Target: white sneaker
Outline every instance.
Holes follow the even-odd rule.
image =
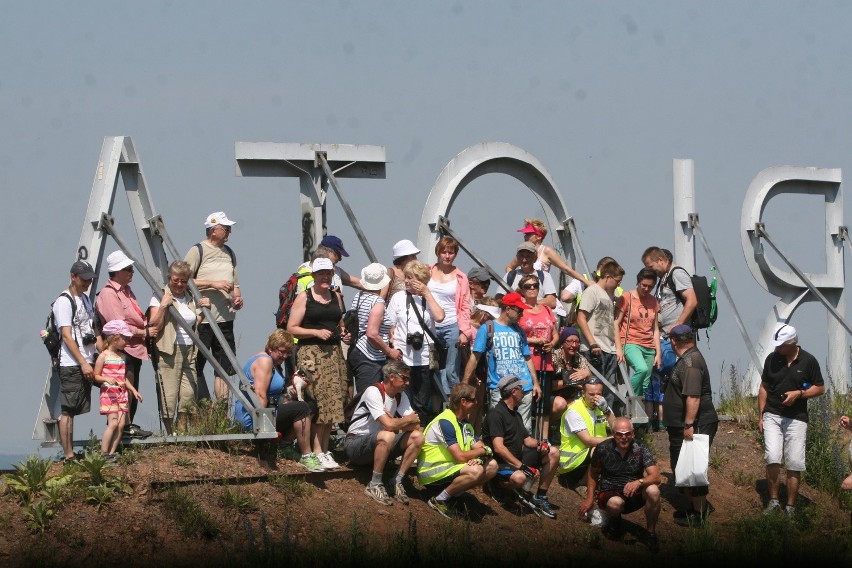
[[[325,469],[333,469],[341,467],[334,459],[331,452],[329,451],[317,455],[320,462]]]

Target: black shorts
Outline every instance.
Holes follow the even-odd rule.
[[[624,506],[622,514],[628,514],[640,509],[644,506],[645,501],[641,490],[636,492],[632,497],[626,497],[623,492],[623,490],[611,490],[609,491],[600,491],[598,495],[598,507],[605,510],[608,500],[615,496],[621,497],[624,501]]]
[[[317,413],[316,403],[313,401],[290,401],[286,402],[282,401],[278,406],[276,414],[276,429],[278,432],[287,433],[293,426],[295,422],[308,418]]]
[[[84,414],[90,412],[91,396],[93,383],[84,377],[81,370],[81,366],[59,367],[60,387],[60,405],[62,415],[73,416]]]
[[[198,326],[198,335],[201,341],[207,348],[211,350],[214,357],[223,368],[228,376],[233,376],[235,372],[225,351],[217,339],[210,324],[202,324]],[[234,321],[227,321],[225,322],[217,322],[223,336],[230,347],[232,352],[236,353],[233,327]],[[208,360],[199,351],[196,362],[196,369],[198,377],[202,377],[204,367]],[[213,374],[218,376],[218,372]]]

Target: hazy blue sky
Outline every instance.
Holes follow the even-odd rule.
[[[0,453],[34,449],[30,437],[47,368],[47,355],[37,336],[51,302],[66,285],[104,135],[130,135],[136,145],[153,199],[178,247],[184,251],[203,237],[203,219],[211,211],[224,210],[237,222],[231,241],[238,257],[246,306],[236,323],[241,359],[259,350],[272,325],[278,286],[300,261],[297,181],[234,177],[234,141],[317,142],[385,145],[389,162],[386,180],[341,182],[380,260],[391,262],[390,245],[400,238],[414,238],[428,191],[446,163],[467,146],[484,141],[510,142],[534,154],[551,173],[578,225],[589,262],[609,253],[623,264],[631,281],[646,245],[672,245],[672,158],[695,159],[696,203],[706,233],[754,338],[773,302],[746,270],[738,232],[742,198],[751,180],[765,167],[787,165],[849,168],[852,115],[849,102],[852,5],[845,2],[245,2],[4,2],[0,30],[0,190],[5,198],[7,319],[0,353],[4,378],[0,408]],[[522,218],[542,214],[532,195],[514,181],[497,175],[479,179],[457,201],[450,220],[489,261],[500,267],[512,256]],[[806,271],[824,267],[821,200],[798,197],[773,202],[766,212],[767,229]],[[749,358],[723,299],[720,321],[704,349],[714,371],[731,362],[743,368]],[[810,305],[796,315],[804,346],[824,358],[826,336],[824,310]],[[329,197],[329,233],[340,235],[353,255],[342,266],[355,273],[367,262],[333,195]],[[136,422],[154,428],[157,419],[152,370],[143,367],[143,403]],[[77,423],[77,438],[104,429],[96,411]],[[123,197],[115,207],[121,233],[131,238]],[[139,276],[132,286],[144,304],[151,294]],[[708,271],[699,248],[698,270]]]

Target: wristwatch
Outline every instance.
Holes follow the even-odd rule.
[[[685,423],[684,425],[684,429],[694,428],[694,423]]]

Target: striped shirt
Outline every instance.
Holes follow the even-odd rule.
[[[367,292],[359,291],[353,299],[350,309],[358,311],[359,329],[359,337],[356,343],[356,348],[360,350],[368,359],[375,361],[383,361],[387,358],[384,353],[373,345],[367,338],[366,334],[368,321],[371,310],[377,304],[386,302],[378,294]],[[379,334],[383,340],[387,343],[389,339],[390,321],[387,311],[384,311],[379,330]]]

